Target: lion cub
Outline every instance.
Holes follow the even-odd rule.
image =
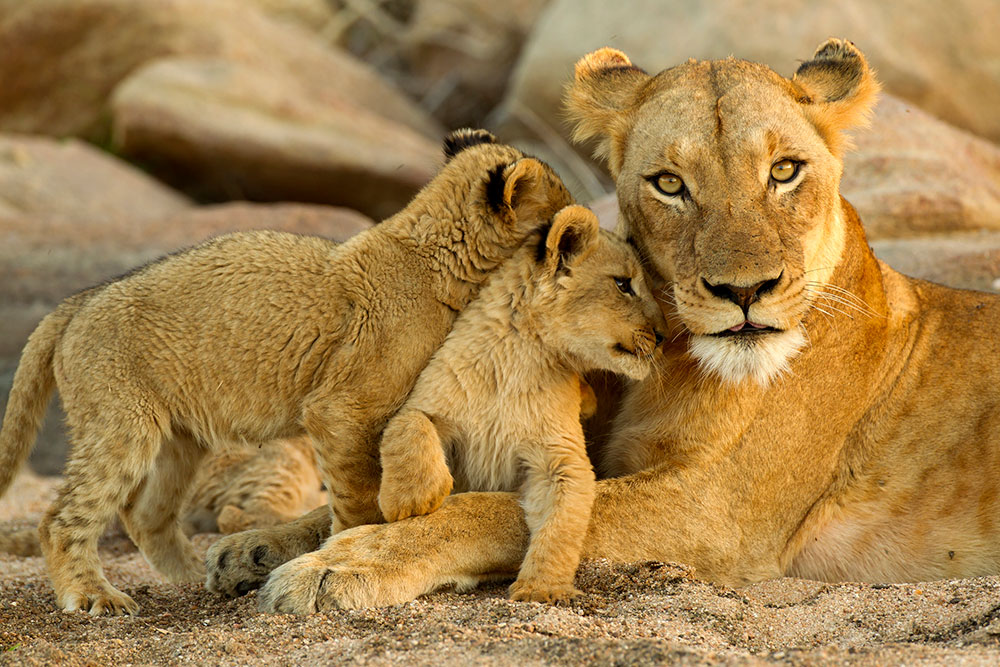
[[[262,528],[288,522],[325,503],[326,498],[321,486],[314,447],[307,436],[270,441],[255,449],[242,448],[224,451],[206,457],[191,484],[192,492],[179,513],[185,534],[216,532],[229,534],[253,528]],[[0,552],[26,557],[39,556],[41,551],[37,528],[17,528],[0,524]]]
[[[96,540],[116,512],[147,560],[174,582],[203,580],[206,567],[183,532],[178,514],[200,459],[225,443],[257,443],[309,433],[329,492],[335,530],[378,521],[378,439],[383,425],[399,409],[424,366],[491,271],[514,252],[532,231],[572,200],[551,168],[481,131],[459,131],[445,141],[446,165],[403,211],[341,245],[322,238],[264,231],[226,235],[153,263],[115,281],[68,298],[31,334],[17,369],[0,437],[0,492],[5,491],[29,452],[51,391],[58,386],[74,441],[62,490],[39,528],[59,607],[99,614],[134,613],[138,605],[106,580],[97,557]]]
[[[549,228],[528,242],[492,276],[477,298],[457,320],[451,333],[421,374],[407,402],[384,430],[381,448],[383,474],[378,504],[388,521],[435,511],[453,488],[457,491],[509,491],[521,486],[523,504],[532,539],[518,577],[509,592],[514,600],[557,601],[580,594],[573,584],[595,494],[594,474],[586,453],[581,421],[581,401],[590,388],[580,380],[584,372],[603,369],[641,380],[649,373],[664,324],[662,313],[647,288],[636,255],[627,244],[599,228],[596,216],[586,208],[572,205],[557,213]]]

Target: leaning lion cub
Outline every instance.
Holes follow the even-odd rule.
[[[599,368],[641,380],[648,374],[665,322],[644,281],[638,258],[627,244],[599,228],[596,216],[586,208],[571,205],[558,213],[549,227],[527,243],[495,273],[463,314],[419,378],[405,405],[385,428],[381,448],[383,474],[378,503],[387,521],[435,511],[454,486],[456,491],[509,491],[521,486],[526,517],[532,538],[518,578],[509,591],[514,600],[557,601],[580,594],[573,584],[595,492],[594,474],[586,453],[580,417],[586,386],[580,375]]]
[[[97,557],[97,539],[116,512],[146,559],[174,582],[203,580],[206,567],[182,530],[178,514],[200,459],[227,443],[256,443],[308,433],[315,445],[337,529],[378,521],[378,438],[382,427],[402,404],[424,366],[491,271],[518,249],[526,237],[572,199],[551,168],[481,131],[450,134],[445,146],[447,161],[440,173],[398,214],[340,245],[322,238],[264,231],[226,235],[155,262],[115,281],[68,298],[32,332],[17,369],[0,437],[0,493],[4,492],[28,454],[52,390],[57,384],[74,441],[62,490],[39,528],[59,607],[99,614],[134,613],[137,603],[107,582]]]

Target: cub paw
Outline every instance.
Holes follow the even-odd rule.
[[[453,478],[444,464],[439,466],[425,467],[423,474],[416,476],[410,470],[404,475],[393,475],[391,470],[384,471],[378,499],[379,508],[387,522],[393,522],[410,517],[428,514],[437,510],[451,492],[453,485]]]
[[[271,535],[268,529],[261,529],[242,532],[224,537],[215,542],[208,550],[205,557],[205,564],[207,572],[206,587],[209,591],[233,597],[241,596],[261,587],[268,576],[275,569],[298,554],[289,553],[280,542]]]
[[[67,591],[58,596],[58,604],[65,612],[84,611],[93,616],[105,616],[134,615],[138,613],[139,606],[132,598],[109,585],[103,586],[86,587]]]
[[[549,603],[567,602],[584,594],[576,588],[571,584],[564,584],[550,585],[537,581],[523,581],[519,579],[510,586],[509,593],[510,599],[517,601]]]

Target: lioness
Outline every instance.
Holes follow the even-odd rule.
[[[594,472],[587,455],[581,423],[582,373],[601,369],[639,380],[647,376],[664,325],[660,309],[646,286],[639,261],[630,246],[599,227],[596,215],[582,206],[570,206],[556,214],[550,227],[532,239],[500,267],[457,320],[452,331],[421,374],[405,404],[386,426],[381,444],[382,478],[378,502],[384,518],[393,521],[435,510],[454,487],[456,491],[513,491],[519,487],[532,540],[518,577],[510,589],[511,599],[545,602],[565,600],[581,593],[572,585],[594,498]]]
[[[62,490],[40,526],[40,536],[60,608],[100,614],[134,613],[138,605],[106,581],[97,558],[96,540],[116,511],[143,555],[172,581],[201,580],[205,567],[181,529],[177,514],[196,466],[206,452],[227,441],[259,442],[306,433],[313,438],[338,528],[379,520],[377,435],[404,400],[426,362],[490,272],[519,247],[527,235],[572,200],[551,168],[479,130],[451,134],[444,144],[448,162],[402,212],[340,245],[326,239],[265,231],[224,236],[151,264],[111,283],[69,298],[41,322],[29,339],[16,372],[0,437],[0,492],[5,491],[27,455],[54,384],[58,386],[74,441]]]
[[[848,41],[825,42],[788,80],[762,65],[733,59],[685,63],[651,77],[613,49],[601,49],[580,60],[567,102],[580,139],[594,138],[617,184],[621,226],[639,248],[670,326],[657,372],[625,392],[602,466],[616,477],[599,481],[583,557],[680,561],[694,566],[703,578],[735,586],[786,574],[823,580],[902,581],[1000,573],[1000,297],[950,289],[900,275],[874,257],[854,209],[838,195],[846,130],[865,120],[879,87],[862,54]],[[437,512],[407,521],[355,529],[336,536],[324,547],[329,569],[320,586],[268,599],[265,609],[299,612],[404,601],[449,582],[473,582],[488,573],[517,570],[529,538],[515,495],[464,494],[449,497]],[[311,547],[330,519],[321,511],[279,529],[235,535],[213,545],[208,578],[226,591],[262,575],[249,556],[265,565]],[[263,589],[287,586],[273,577]]]

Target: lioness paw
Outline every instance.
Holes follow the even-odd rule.
[[[550,585],[537,581],[527,581],[517,580],[509,588],[510,599],[517,601],[552,603],[565,602],[583,595],[581,591],[571,584],[562,584]]]

